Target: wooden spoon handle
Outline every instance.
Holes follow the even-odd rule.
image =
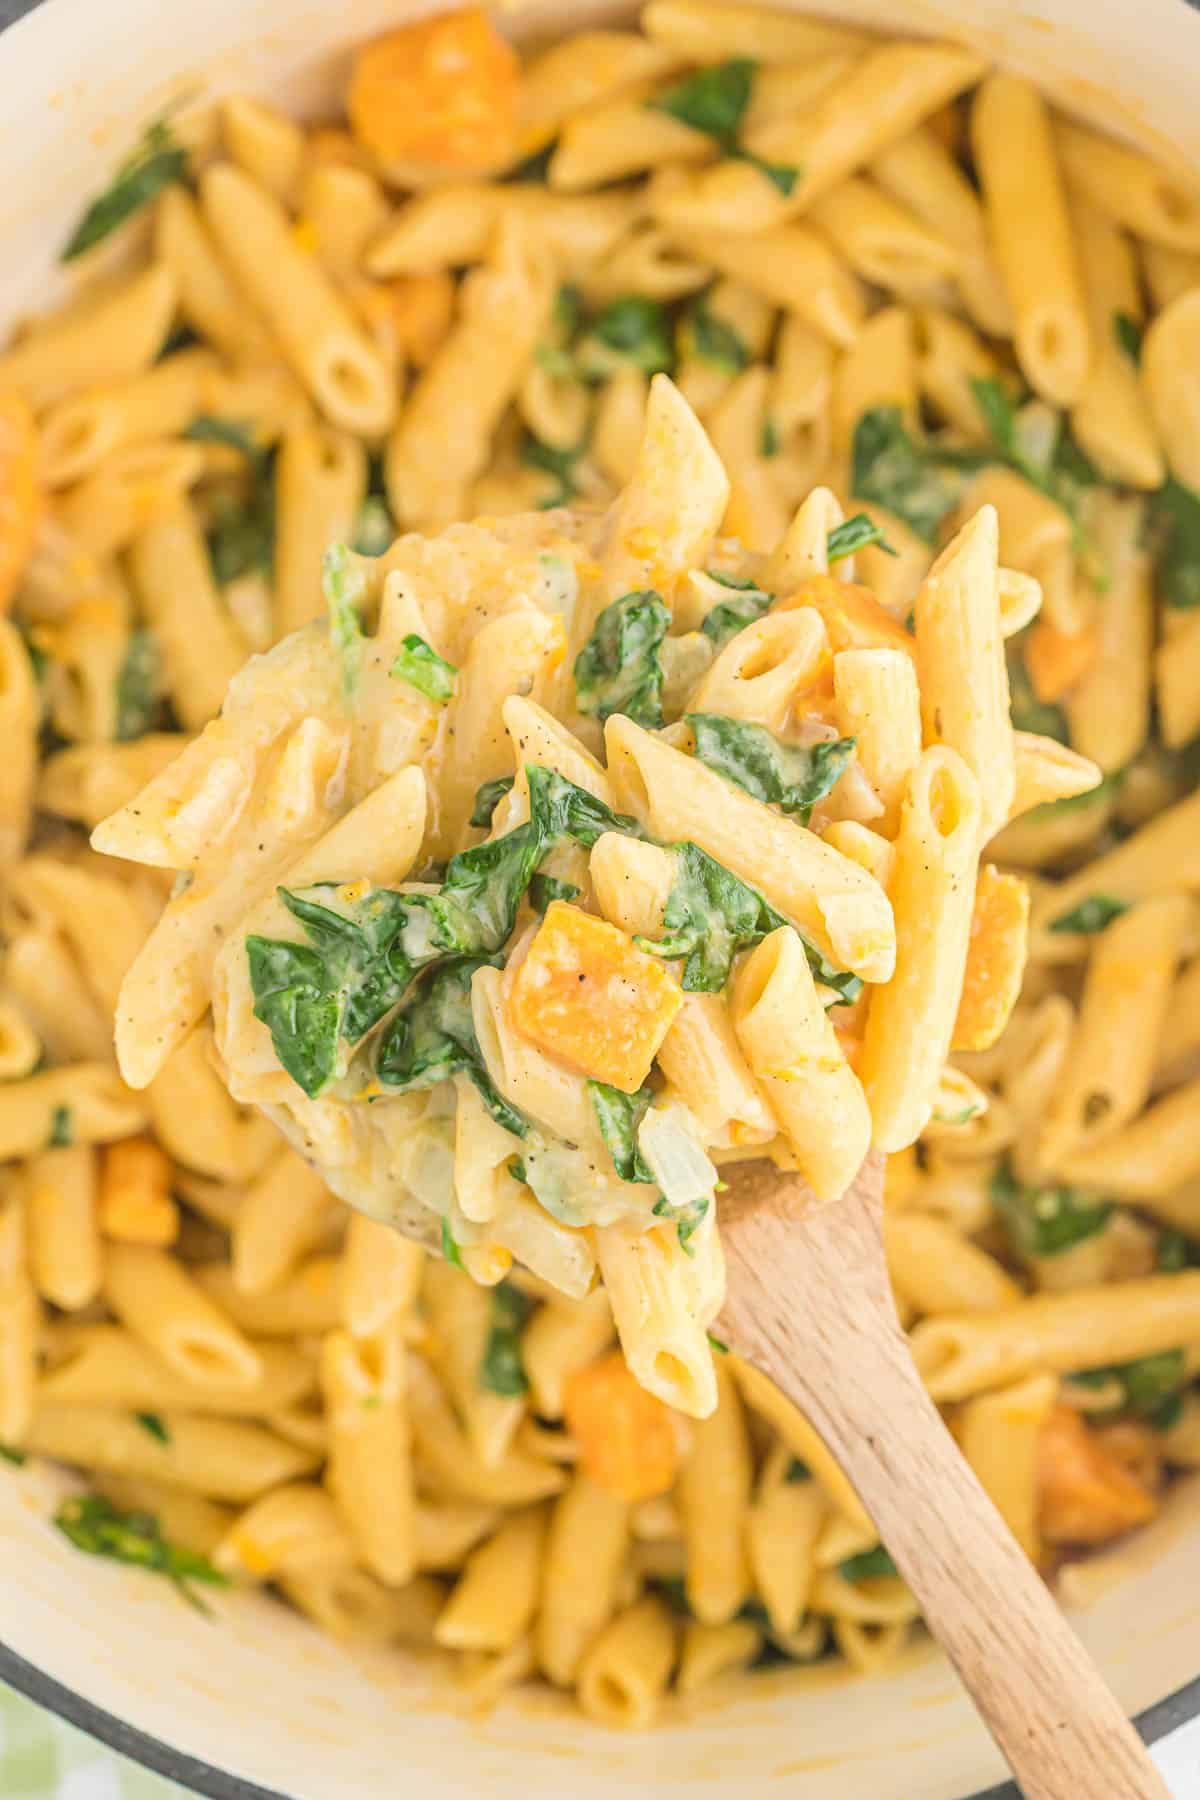
[[[717,1329],[805,1413],[841,1464],[1001,1748],[1028,1800],[1168,1800],[1168,1790],[1122,1710],[952,1440],[916,1371],[895,1314],[884,1268],[877,1219],[851,1195],[819,1217],[806,1217],[801,1234],[785,1217],[765,1211],[740,1224],[730,1270],[730,1297]]]

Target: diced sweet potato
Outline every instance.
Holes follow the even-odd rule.
[[[588,1075],[632,1094],[641,1086],[682,1000],[681,992],[665,964],[641,950],[618,928],[560,900],[551,904],[514,981],[511,1000],[512,1020],[519,1031],[550,1055],[568,1062]]]
[[[16,392],[0,393],[0,614],[7,611],[33,549],[44,508],[44,495],[39,470],[37,431],[33,414],[26,400]]]
[[[675,1480],[677,1441],[668,1407],[640,1386],[618,1350],[570,1376],[564,1388],[565,1426],[577,1444],[581,1466],[596,1484],[632,1503],[667,1491]]]
[[[462,170],[482,170],[502,165],[516,155],[519,64],[514,51],[497,32],[483,7],[470,7],[417,22],[366,44],[356,57],[346,101],[353,132],[366,149],[386,162],[418,162]]]
[[[1039,1530],[1049,1543],[1092,1545],[1103,1543],[1149,1520],[1157,1509],[1154,1497],[1093,1434],[1078,1413],[1068,1406],[1055,1406],[1040,1433],[1038,1457]]]
[[[1020,878],[1000,872],[991,864],[981,866],[977,885],[964,981],[951,1047],[957,1051],[984,1050],[996,1042],[1007,1023],[1020,989],[1026,958],[1030,891]]]
[[[175,1242],[180,1226],[179,1208],[170,1193],[171,1165],[164,1151],[151,1138],[133,1137],[112,1143],[103,1153],[98,1200],[99,1225],[104,1235],[117,1241],[163,1248]]]
[[[915,655],[915,640],[866,587],[840,581],[829,575],[816,575],[780,602],[780,610],[792,610],[807,606],[814,608],[824,620],[833,654],[849,649],[868,648],[898,649],[911,656]]]
[[[1097,657],[1099,648],[1098,634],[1094,628],[1087,628],[1069,636],[1042,619],[1034,625],[1024,645],[1024,661],[1036,695],[1044,703],[1055,703],[1074,686],[1089,670]]]

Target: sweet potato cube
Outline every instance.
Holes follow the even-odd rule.
[[[1050,1413],[1040,1435],[1038,1453],[1038,1497],[1040,1530],[1049,1543],[1100,1544],[1147,1521],[1156,1511],[1155,1497],[1098,1441],[1078,1414],[1062,1404]]]
[[[681,992],[665,964],[639,949],[622,930],[563,901],[552,902],[513,983],[510,1014],[517,1029],[546,1053],[576,1067],[590,1077],[632,1094],[641,1086],[682,1000]]]
[[[995,1043],[1007,1023],[1020,989],[1026,958],[1029,906],[1029,889],[1018,877],[999,873],[992,864],[980,868],[972,919],[965,975],[952,1042],[954,1051],[983,1051]]]
[[[615,1351],[570,1376],[564,1389],[564,1414],[567,1428],[577,1446],[580,1464],[595,1483],[631,1503],[666,1492],[675,1480],[678,1442],[668,1407],[641,1387],[627,1367],[622,1351]]]
[[[411,161],[467,171],[496,167],[515,156],[519,64],[515,53],[497,31],[483,6],[438,15],[400,28],[363,46],[355,60],[346,105],[355,136],[366,149],[386,162]]]
[[[824,621],[833,653],[860,648],[881,648],[898,649],[911,657],[915,655],[915,639],[882,605],[869,589],[825,575],[809,577],[797,590],[782,599],[779,610],[793,610],[808,606],[817,611]]]

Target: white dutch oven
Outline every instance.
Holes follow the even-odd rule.
[[[742,1799],[802,1791],[809,1800],[975,1800],[1005,1772],[945,1663],[925,1650],[888,1679],[863,1683],[812,1672],[747,1677],[735,1693],[670,1716],[661,1731],[633,1739],[606,1735],[548,1696],[519,1697],[484,1722],[453,1719],[446,1672],[400,1658],[365,1659],[342,1652],[285,1609],[255,1595],[217,1596],[218,1624],[187,1609],[167,1585],[76,1553],[48,1524],[58,1478],[34,1469],[0,1477],[0,1677],[146,1764],[221,1800],[359,1800],[378,1793],[525,1800],[728,1792]],[[0,328],[45,300],[57,285],[56,254],[71,223],[143,122],[181,92],[245,90],[311,114],[326,111],[342,86],[349,44],[435,6],[398,0],[45,0],[0,0],[0,25],[28,11],[0,37]],[[1200,168],[1200,15],[1184,0],[1035,0],[1023,11],[1006,0],[844,0],[807,6],[896,30],[957,35],[1047,84],[1068,107],[1118,126],[1157,151]],[[1101,1562],[1067,1580],[1077,1625],[1123,1702],[1153,1739],[1184,1725],[1161,1755],[1181,1796],[1200,1796],[1200,1705],[1200,1527],[1200,1494],[1182,1489],[1121,1567]],[[518,33],[589,23],[622,10],[606,0],[510,1],[505,9]]]

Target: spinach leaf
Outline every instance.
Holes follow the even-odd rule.
[[[880,1545],[872,1549],[844,1559],[838,1566],[838,1571],[843,1579],[852,1583],[869,1579],[890,1578],[898,1577],[898,1571],[892,1558],[884,1546]]]
[[[170,184],[184,181],[187,170],[187,153],[175,140],[167,123],[161,119],[149,126],[131,156],[121,165],[109,186],[89,205],[61,253],[60,260],[65,263],[76,258],[109,235]]]
[[[85,1552],[167,1576],[192,1605],[201,1606],[187,1584],[195,1582],[218,1586],[228,1586],[228,1579],[202,1554],[172,1544],[163,1537],[157,1519],[141,1511],[121,1511],[102,1495],[92,1493],[66,1499],[54,1516],[54,1523],[75,1547]]]
[[[116,739],[123,742],[131,741],[165,725],[167,689],[157,637],[148,627],[137,627],[130,634],[124,659],[116,681]]]
[[[1164,1402],[1177,1394],[1187,1380],[1186,1358],[1183,1349],[1172,1349],[1127,1362],[1073,1373],[1069,1379],[1073,1384],[1087,1388],[1105,1388],[1114,1383],[1120,1388],[1120,1402],[1112,1410],[1106,1409],[1102,1417],[1124,1412],[1153,1421]]]
[[[70,1147],[74,1142],[74,1127],[71,1107],[64,1105],[58,1105],[53,1109],[50,1130],[47,1142],[49,1148]]]
[[[414,976],[414,963],[405,955],[402,940],[414,897],[379,888],[340,912],[280,887],[277,896],[306,929],[308,945],[250,935],[245,941],[256,1017],[268,1027],[280,1064],[310,1098],[315,1098],[338,1071],[339,1044],[355,1045],[402,996]],[[335,895],[336,883],[309,888],[308,894]]]
[[[790,1460],[784,1475],[785,1484],[801,1484],[812,1480],[812,1473],[808,1465],[801,1458],[793,1456]]]
[[[615,713],[622,713],[650,730],[661,726],[663,674],[660,648],[670,626],[670,612],[654,590],[639,590],[620,597],[601,610],[592,633],[573,663],[578,711],[603,721]]]
[[[0,1459],[11,1466],[19,1468],[25,1466],[28,1460],[27,1453],[6,1444],[0,1443]]]
[[[1101,932],[1115,919],[1128,910],[1130,903],[1103,893],[1097,893],[1086,898],[1074,908],[1054,919],[1047,928],[1053,933],[1074,933],[1095,934]]]
[[[443,1259],[452,1266],[462,1270],[464,1266],[458,1244],[454,1238],[447,1218],[443,1215],[440,1222],[441,1251]]]
[[[1200,1264],[1200,1245],[1188,1238],[1186,1234],[1173,1228],[1166,1228],[1160,1234],[1157,1246],[1155,1267],[1161,1272],[1175,1273]]]
[[[535,873],[530,880],[528,895],[530,904],[537,913],[543,914],[554,901],[570,902],[579,896],[581,889],[573,883],[541,873]]]
[[[181,434],[185,439],[216,444],[236,451],[252,463],[260,461],[265,453],[262,447],[255,443],[250,427],[241,421],[210,414],[197,414]]]
[[[590,850],[607,831],[643,838],[647,835],[637,821],[628,815],[618,814],[590,793],[556,772],[537,765],[526,765],[525,772],[530,794],[531,824],[539,846],[538,861],[566,837]]]
[[[862,414],[855,427],[852,449],[851,492],[856,496],[873,502],[902,519],[917,536],[927,543],[933,543],[942,520],[958,502],[965,486],[964,471],[947,466],[935,453],[915,440],[906,427],[901,409],[895,405],[875,407]]]
[[[664,913],[664,937],[658,943],[640,936],[635,941],[649,953],[668,958],[685,958],[682,987],[687,991],[720,991],[727,982],[734,956],[788,922],[754,889],[750,887],[692,842],[673,845],[677,868]],[[835,991],[844,1003],[850,1003],[862,990],[861,978],[834,968],[820,952],[800,936],[814,978]]]
[[[500,801],[513,787],[515,778],[510,775],[483,782],[477,790],[468,824],[485,829],[490,828],[495,810]]]
[[[491,1317],[488,1336],[479,1371],[479,1385],[485,1390],[504,1397],[517,1398],[527,1392],[529,1386],[522,1360],[520,1333],[532,1309],[532,1301],[510,1282],[503,1281],[491,1290]]]
[[[732,149],[751,98],[758,64],[750,59],[736,58],[700,69],[646,102],[648,108],[666,113],[686,125],[712,138],[727,152]]]
[[[638,1146],[637,1131],[653,1099],[653,1091],[647,1086],[631,1095],[600,1081],[589,1079],[586,1085],[599,1128],[617,1174],[625,1181],[654,1184],[654,1178]]]
[[[605,380],[621,364],[630,364],[649,376],[659,372],[671,372],[674,366],[673,335],[669,312],[660,302],[640,295],[625,295],[610,301],[595,318],[579,349],[578,364],[581,374],[587,379]]]
[[[830,792],[851,760],[857,740],[845,737],[804,748],[784,744],[763,727],[719,715],[690,713],[685,718],[694,735],[697,759],[766,804],[773,804],[807,825],[813,806]]]
[[[827,534],[827,561],[832,564],[862,549],[874,544],[887,554],[894,557],[899,554],[888,542],[882,528],[872,522],[866,514],[860,512],[836,527]]]
[[[465,958],[442,966],[423,976],[412,998],[382,1030],[375,1067],[380,1084],[397,1092],[416,1092],[462,1072],[474,1083],[489,1114],[498,1124],[520,1138],[528,1133],[530,1121],[498,1092],[487,1071],[474,1030],[471,1008],[471,979],[487,958]]]
[[[137,1422],[150,1436],[163,1445],[168,1445],[171,1441],[171,1435],[165,1422],[158,1413],[150,1411],[138,1411],[133,1415]]]
[[[1009,389],[997,378],[973,378],[969,384],[1000,459],[1060,507],[1072,521],[1077,552],[1084,553],[1087,548],[1080,521],[1079,510],[1083,490],[1099,484],[1099,473],[1061,425],[1046,454],[1036,456],[1023,439],[1016,404]]]
[[[586,449],[586,439],[573,446],[562,448],[545,443],[530,432],[525,432],[518,457],[523,466],[540,470],[552,476],[558,485],[540,504],[540,510],[547,510],[568,504],[579,492],[576,476],[576,465]]]
[[[771,162],[749,151],[739,149],[731,153],[736,157],[749,164],[773,184],[784,198],[791,198],[802,172],[801,166],[776,163]]]
[[[249,492],[244,496],[220,494],[214,499],[207,536],[209,558],[215,581],[221,587],[249,573],[258,572],[269,577],[273,571],[275,534],[275,450],[257,446],[245,424],[213,415],[197,415],[184,435],[236,449],[246,457],[250,480]]]
[[[709,1331],[706,1334],[710,1346],[714,1352],[721,1355],[725,1355],[729,1354],[729,1346],[715,1335],[713,1332]]]
[[[557,148],[558,138],[552,138],[549,142],[517,163],[502,179],[509,183],[530,183],[547,181],[549,165]]]
[[[739,373],[749,365],[751,358],[747,345],[735,328],[711,311],[707,294],[701,294],[695,299],[685,313],[680,325],[679,338],[681,354],[693,357],[731,375]]]
[[[701,629],[719,649],[741,630],[764,615],[773,603],[776,596],[760,588],[751,580],[709,570],[709,578],[734,592],[737,597],[714,605],[705,617]]]
[[[1155,528],[1157,577],[1161,597],[1168,606],[1183,610],[1200,607],[1200,495],[1170,476],[1153,500],[1153,523]]]
[[[694,1256],[695,1252],[689,1241],[707,1216],[711,1203],[707,1194],[682,1205],[673,1205],[665,1195],[660,1194],[652,1209],[655,1216],[666,1218],[675,1224],[680,1248],[688,1255]]]
[[[392,665],[389,675],[404,681],[430,700],[444,705],[453,696],[456,667],[440,657],[422,637],[415,633],[409,633],[402,641],[401,648]]]
[[[439,894],[409,896],[406,904],[428,916],[432,946],[439,953],[454,955],[490,955],[499,950],[513,931],[519,906],[538,862],[546,852],[531,821],[494,840],[483,842],[454,856],[448,865]]]
[[[765,459],[771,459],[779,455],[782,447],[780,441],[778,428],[773,418],[769,415],[764,417],[761,431],[759,453]]]
[[[1112,321],[1114,337],[1118,346],[1135,366],[1140,365],[1144,332],[1142,325],[1129,314],[1119,310],[1114,312]]]
[[[1008,669],[1010,692],[1010,717],[1015,729],[1053,738],[1064,744],[1069,744],[1069,731],[1066,713],[1058,705],[1040,701],[1037,697],[1025,664],[1020,655],[1014,652],[1008,655]]]
[[[348,702],[352,699],[361,673],[364,631],[360,609],[366,590],[366,575],[345,544],[332,544],[325,551],[322,564],[322,590],[328,608],[330,636],[341,663],[343,695]]]
[[[1053,1256],[1063,1252],[1104,1230],[1113,1211],[1113,1203],[1095,1198],[1093,1194],[1065,1186],[1029,1187],[1018,1183],[1007,1161],[998,1166],[990,1182],[989,1197],[1016,1251],[1027,1258]]]
[[[385,497],[377,495],[367,495],[359,510],[352,531],[351,548],[358,554],[371,557],[383,556],[398,533]]]

